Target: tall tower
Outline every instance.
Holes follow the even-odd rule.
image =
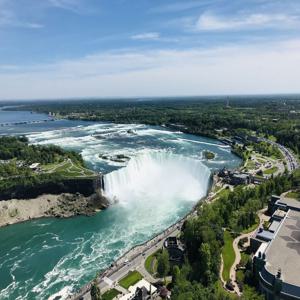
[[[226,108],[229,108],[230,107],[229,98],[230,97],[227,97],[226,106]]]

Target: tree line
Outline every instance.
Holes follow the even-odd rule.
[[[69,158],[81,165],[83,164],[83,160],[80,154],[79,154],[74,151],[68,151],[54,145],[30,145],[27,137],[22,136],[18,137],[10,136],[4,136],[0,138],[0,160],[8,160],[12,159],[21,160],[29,164],[34,163],[49,164],[63,161],[64,159]]]
[[[184,225],[183,232],[183,240],[186,246],[187,253],[185,262],[183,266],[174,270],[172,295],[172,299],[178,300],[227,299],[231,299],[218,286],[218,282],[220,266],[221,249],[224,244],[224,228],[234,232],[238,232],[251,226],[256,223],[256,212],[265,206],[271,194],[279,194],[292,188],[299,187],[300,179],[300,172],[298,171],[291,175],[285,174],[279,177],[273,178],[254,188],[238,187],[234,191],[226,193],[211,204],[204,204],[199,207],[197,216],[193,218],[188,219]],[[251,286],[246,285],[242,299],[262,299]]]

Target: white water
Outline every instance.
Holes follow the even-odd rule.
[[[241,161],[230,153],[229,149],[213,140],[143,125],[117,124],[88,124],[61,120],[56,122],[27,126],[24,132],[32,132],[28,137],[33,144],[53,144],[81,153],[88,166],[105,175],[106,193],[111,200],[117,199],[119,202],[90,218],[82,217],[67,219],[37,220],[2,228],[0,236],[0,300],[15,299],[49,299],[60,295],[66,300],[66,294],[79,288],[93,278],[98,271],[106,268],[116,259],[132,247],[149,239],[180,219],[191,210],[194,204],[207,193],[210,172],[224,167],[235,168]],[[129,162],[121,163],[102,158],[103,155],[114,156],[121,154],[130,157]],[[213,160],[208,161],[203,158],[203,153],[206,149],[216,154]],[[14,131],[21,132],[20,126]]]
[[[112,201],[117,201],[124,205],[135,202],[150,202],[154,205],[161,204],[161,201],[168,202],[178,199],[186,201],[196,201],[205,196],[207,192],[210,175],[210,170],[201,161],[178,155],[172,153],[167,151],[155,151],[141,154],[131,159],[126,167],[119,169],[104,176],[105,195]]]

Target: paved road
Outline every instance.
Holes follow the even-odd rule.
[[[287,168],[289,172],[291,172],[299,168],[299,164],[297,159],[295,155],[287,148],[284,146],[280,144],[269,140],[264,138],[260,138],[260,141],[262,141],[266,142],[270,144],[278,147],[284,156],[287,164]]]
[[[154,253],[163,246],[163,243],[166,238],[170,236],[176,236],[180,233],[180,229],[184,221],[183,219],[166,230],[161,234],[149,241],[142,245],[136,247],[131,250],[125,255],[115,262],[113,266],[104,272],[99,279],[99,286],[102,292],[104,292],[112,287],[114,287],[120,279],[124,277],[128,272],[133,270],[137,270],[144,275],[147,275],[144,268],[144,263],[146,258],[150,255]],[[80,299],[89,300],[91,299],[90,294],[90,286],[88,285],[83,288],[83,290],[76,295],[70,296],[69,299],[76,300]],[[153,283],[154,279],[149,274],[145,279]],[[109,281],[112,285],[110,286]]]

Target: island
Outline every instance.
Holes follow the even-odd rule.
[[[210,160],[215,158],[215,154],[213,152],[206,150],[208,151],[205,151],[203,152],[205,159]]]

